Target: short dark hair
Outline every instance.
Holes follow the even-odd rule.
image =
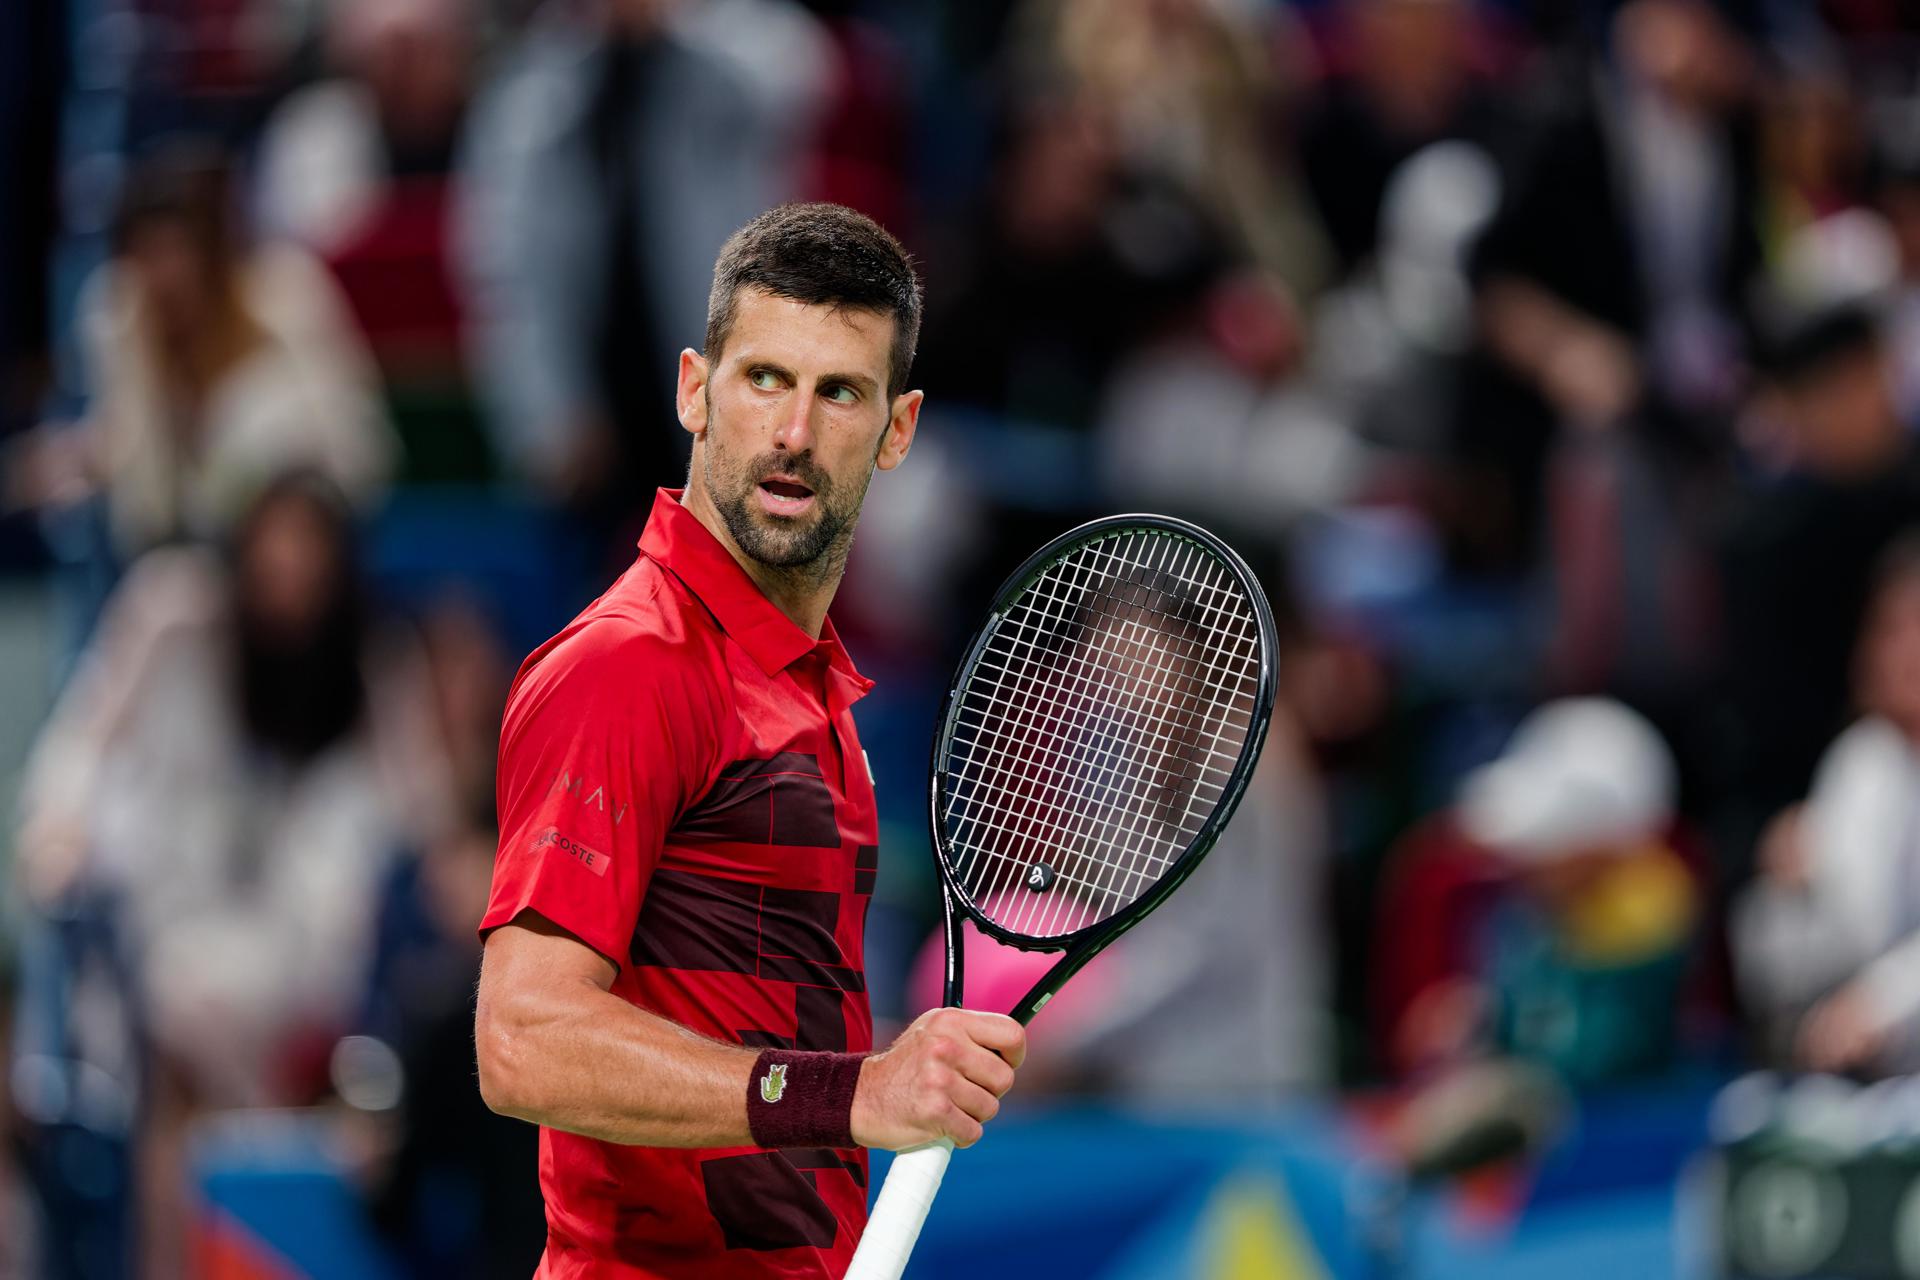
[[[739,292],[748,287],[808,305],[824,305],[888,315],[895,324],[889,359],[888,393],[891,397],[906,390],[921,321],[922,292],[909,255],[892,235],[871,219],[851,209],[825,202],[781,205],[753,219],[730,237],[717,258],[709,303],[704,355],[717,361],[733,326]]]

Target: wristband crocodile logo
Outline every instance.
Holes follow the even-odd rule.
[[[759,1083],[761,1099],[768,1104],[778,1103],[783,1095],[786,1084],[787,1063],[770,1065],[767,1073]]]

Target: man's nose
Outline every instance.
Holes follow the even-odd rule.
[[[797,395],[792,397],[788,413],[783,415],[776,428],[774,442],[776,446],[796,454],[805,452],[811,448],[813,433],[811,418],[814,398],[810,395]]]

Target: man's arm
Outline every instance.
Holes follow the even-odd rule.
[[[483,960],[476,1024],[480,1087],[488,1107],[503,1114],[614,1143],[669,1147],[753,1146],[745,1101],[758,1050],[711,1040],[610,994],[616,970],[611,961],[534,911],[524,911],[488,936]],[[923,1015],[887,1050],[863,1061],[852,1111],[852,1136],[863,1146],[899,1149],[947,1137],[963,1148],[978,1140],[1025,1055],[1024,1030],[1009,1017],[946,1008]]]
[[[661,1146],[725,1146],[749,1144],[745,1092],[756,1051],[712,1041],[628,1003],[609,992],[617,970],[609,960],[535,912],[527,911],[489,935],[484,952],[475,1025],[481,1093],[493,1111],[616,1143]]]

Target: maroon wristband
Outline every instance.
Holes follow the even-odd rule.
[[[804,1147],[850,1148],[855,1145],[851,1133],[851,1112],[864,1054],[768,1049],[759,1054],[750,1077],[746,1102],[749,1127],[754,1144],[769,1149]]]

